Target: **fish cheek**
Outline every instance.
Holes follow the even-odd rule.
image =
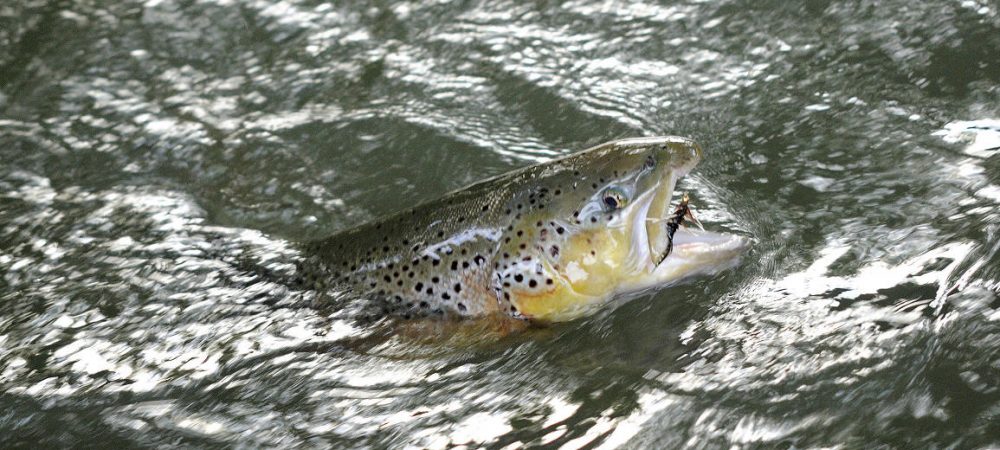
[[[559,270],[558,277],[568,284],[568,290],[589,297],[602,297],[611,295],[623,274],[623,267],[628,251],[627,236],[620,232],[605,229],[578,233],[572,236],[564,245],[557,266]]]

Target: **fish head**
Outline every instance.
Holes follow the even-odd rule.
[[[565,321],[584,316],[617,297],[675,283],[694,275],[712,273],[733,265],[749,242],[742,236],[680,228],[670,240],[666,223],[676,209],[670,205],[677,180],[691,171],[702,158],[702,149],[690,139],[675,137],[657,137],[619,140],[583,151],[544,166],[540,170],[526,174],[525,185],[531,187],[511,205],[516,214],[501,238],[493,283],[498,298],[513,314],[541,322]]]

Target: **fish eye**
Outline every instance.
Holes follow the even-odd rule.
[[[614,188],[608,188],[604,193],[602,197],[602,201],[607,210],[614,210],[622,208],[627,204],[628,200],[624,193],[620,189]]]

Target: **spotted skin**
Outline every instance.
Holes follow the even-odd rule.
[[[628,208],[609,208],[609,189],[634,197],[659,185],[664,177],[676,176],[670,168],[694,165],[700,157],[700,150],[686,139],[668,137],[613,141],[548,163],[535,165],[480,182],[433,201],[304,245],[306,257],[297,270],[302,283],[316,289],[346,288],[371,300],[374,308],[381,314],[405,318],[428,317],[477,317],[498,314],[521,318],[543,318],[544,314],[525,314],[518,308],[533,305],[525,299],[539,298],[548,303],[573,302],[581,287],[573,284],[573,273],[563,273],[570,266],[579,272],[582,263],[608,250],[606,231],[628,228],[627,222],[634,213]],[[562,289],[570,294],[554,300],[545,296],[563,296]]]

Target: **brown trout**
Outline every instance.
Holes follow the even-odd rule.
[[[441,198],[305,245],[306,260],[299,266],[300,281],[321,289],[340,286],[371,300],[380,313],[400,317],[476,317],[498,314],[541,322],[564,321],[583,316],[614,298],[674,283],[697,274],[710,274],[734,265],[749,242],[742,236],[666,226],[674,210],[670,204],[676,181],[693,169],[702,157],[702,149],[692,141],[678,136],[627,139],[610,142],[548,162],[507,173],[453,192]]]

